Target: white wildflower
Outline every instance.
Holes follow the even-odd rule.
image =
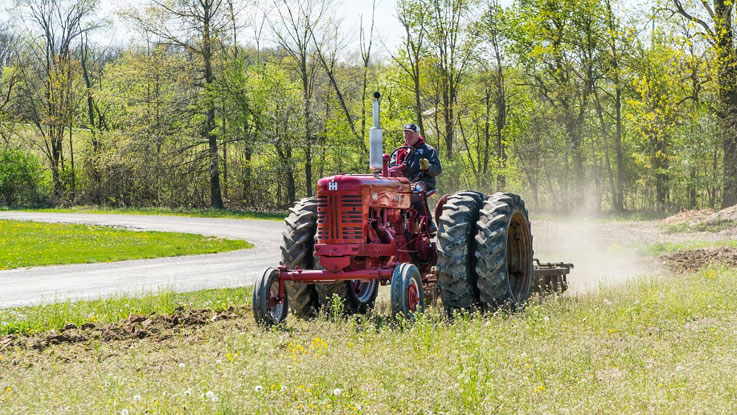
[[[263,386],[259,385],[258,385],[254,388],[257,393],[259,393],[263,391]]]
[[[344,391],[341,389],[337,388],[333,390],[333,395],[338,396]]]
[[[133,400],[136,401],[136,402],[141,400],[142,399],[141,395],[136,394],[135,396],[134,394]]]
[[[184,368],[186,366],[185,363],[181,362],[183,363],[179,363],[179,367],[182,368]]]
[[[683,369],[683,367],[679,365],[676,367],[676,371],[682,371]]]
[[[604,299],[604,301],[603,299],[604,304],[608,305],[606,306],[611,305],[611,301],[607,300],[609,299]]]
[[[218,365],[222,364],[222,360],[218,359],[217,361],[216,359],[216,364]]]
[[[183,392],[184,396],[191,396],[192,394],[192,393],[191,389],[188,389]]]
[[[281,392],[285,392],[287,389],[288,388],[284,385],[282,385],[280,389]]]
[[[122,409],[120,412],[121,415],[128,415],[129,413],[128,409]]]
[[[214,392],[210,391],[208,391],[205,395],[208,399],[212,399],[215,395]]]

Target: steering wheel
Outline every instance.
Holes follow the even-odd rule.
[[[395,154],[401,149],[408,149],[409,151],[408,153],[403,160],[401,164],[406,165],[407,165],[409,159],[416,150],[414,147],[412,147],[404,145],[399,147],[392,152],[390,156],[390,160],[395,159]]]

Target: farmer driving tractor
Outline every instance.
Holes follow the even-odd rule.
[[[419,181],[424,183],[427,193],[436,189],[436,176],[440,175],[442,170],[438,155],[436,150],[425,142],[424,138],[420,136],[418,126],[412,123],[404,124],[404,143],[398,150],[390,162],[389,166],[395,166],[403,163],[407,165],[406,176],[413,182]],[[432,234],[436,233],[437,229],[434,223],[425,197],[424,200],[412,200],[412,207],[419,213],[426,211],[428,215],[429,230]]]

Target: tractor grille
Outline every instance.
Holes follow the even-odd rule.
[[[329,241],[356,242],[363,242],[363,214],[362,195],[332,194],[328,195],[320,195],[317,199],[318,215],[317,238],[319,243],[325,243]]]

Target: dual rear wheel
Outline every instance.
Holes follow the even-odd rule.
[[[497,193],[486,198],[477,192],[465,191],[449,196],[439,219],[438,244],[438,283],[443,304],[450,315],[456,310],[480,308],[486,310],[493,310],[501,306],[518,307],[529,298],[533,279],[533,262],[532,239],[527,210],[520,196],[509,193]]]

